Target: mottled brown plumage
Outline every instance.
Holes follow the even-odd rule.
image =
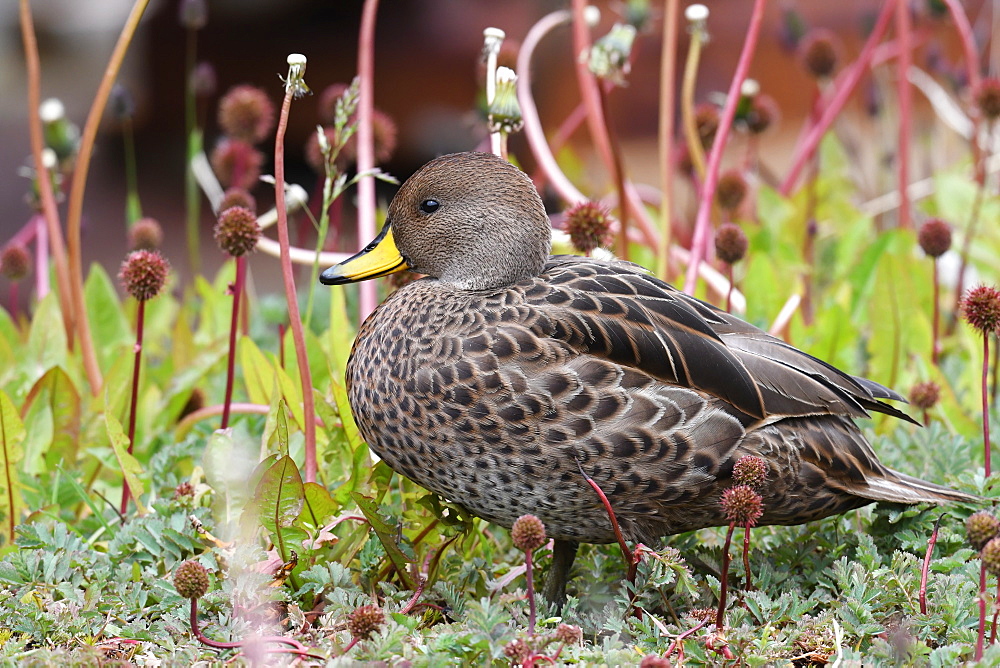
[[[324,272],[325,283],[343,283],[408,267],[430,276],[400,288],[366,320],[359,332],[347,371],[350,400],[359,428],[373,450],[396,471],[489,520],[508,527],[526,512],[541,517],[550,536],[566,541],[603,543],[615,540],[608,516],[580,470],[591,476],[609,498],[626,537],[649,542],[664,535],[727,523],[718,500],[739,457],[754,454],[768,463],[767,483],[760,488],[765,510],[759,524],[798,524],[880,501],[908,503],[968,500],[972,497],[889,470],[881,464],[852,420],[876,411],[908,419],[882,399],[902,400],[899,395],[873,382],[848,375],[730,315],[674,289],[636,265],[571,256],[549,256],[549,221],[528,177],[492,154],[466,153],[436,158],[407,181],[391,203],[386,226],[392,230],[380,248]],[[371,262],[368,255],[391,254]]]

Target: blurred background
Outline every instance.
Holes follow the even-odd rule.
[[[483,68],[479,61],[483,27],[503,28],[512,47],[518,45],[532,25],[547,13],[568,6],[568,2],[547,0],[386,0],[379,6],[375,60],[375,105],[391,118],[397,130],[397,146],[382,168],[402,180],[436,154],[480,147],[486,133],[482,110]],[[354,74],[362,2],[355,0],[208,0],[208,22],[197,34],[197,58],[215,69],[215,91],[204,103],[205,145],[209,151],[220,136],[214,105],[235,84],[262,87],[278,104],[287,53],[300,52],[309,58],[306,80],[316,94],[294,103],[287,137],[288,179],[314,192],[319,179],[304,160],[304,148],[317,123],[319,94],[330,84],[349,82]],[[159,219],[166,233],[165,251],[178,272],[186,271],[184,224],[184,103],[186,32],[178,20],[179,0],[152,0],[118,79],[134,100],[138,186],[144,214]],[[781,118],[760,144],[763,171],[783,176],[789,155],[813,102],[816,86],[796,55],[796,41],[816,27],[834,32],[841,52],[838,69],[856,56],[880,3],[873,0],[771,0],[750,74],[777,103]],[[126,0],[31,0],[42,66],[42,98],[59,97],[69,119],[82,127],[107,60],[132,3]],[[0,4],[0,247],[18,231],[33,213],[25,198],[31,184],[18,170],[29,162],[24,64],[16,1]],[[636,39],[633,68],[625,86],[614,90],[610,100],[611,120],[624,146],[627,171],[637,183],[659,182],[656,139],[662,3],[653,2],[649,21]],[[106,113],[90,172],[84,206],[84,260],[116,269],[128,249],[125,231],[125,165],[121,124]],[[891,112],[878,114],[882,91],[895,86],[895,68],[890,64],[868,76],[836,130],[845,143],[866,143],[872,163],[857,165],[861,196],[874,196],[892,188],[892,177],[877,178],[894,153],[895,137]],[[747,0],[709,0],[711,42],[703,50],[696,101],[714,100],[729,87],[753,4]],[[562,27],[545,39],[534,57],[534,91],[544,127],[552,133],[578,103],[570,30]],[[961,101],[965,75],[951,21],[934,17],[934,1],[914,0],[914,65],[926,69]],[[966,145],[937,122],[921,94],[913,94],[919,109],[914,133],[926,150],[915,155],[914,179],[965,155]],[[571,137],[580,188],[595,197],[611,191],[611,183],[592,154],[585,125]],[[991,1],[969,0],[965,5],[982,45],[987,45],[998,16]],[[211,239],[212,216],[203,205],[202,262],[209,276],[224,258]],[[259,254],[251,263],[258,285],[277,284],[277,261]],[[626,8],[622,2],[597,2],[603,16],[592,37],[605,34]],[[534,164],[523,138],[514,136],[510,150],[530,173]],[[678,57],[678,81],[688,43],[683,21]],[[263,144],[265,174],[273,171],[271,140]],[[260,209],[270,206],[273,195],[259,185]],[[379,184],[380,199],[387,201],[395,188]],[[346,233],[340,241],[345,251],[357,243]],[[997,51],[987,51],[996,71]]]

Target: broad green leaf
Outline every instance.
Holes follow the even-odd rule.
[[[249,400],[253,403],[267,405],[271,403],[272,393],[274,382],[274,368],[272,364],[249,337],[241,337],[238,346],[240,365]]]
[[[84,297],[99,364],[101,369],[107,369],[115,358],[121,355],[134,341],[133,329],[126,317],[114,285],[105,270],[97,263],[90,267],[90,272],[84,285]]]
[[[58,302],[55,293],[50,293],[39,302],[33,317],[23,362],[30,368],[27,377],[31,383],[39,378],[49,369],[56,366],[64,366],[68,356],[66,335]]]
[[[17,410],[6,393],[0,391],[0,519],[3,525],[0,546],[7,548],[15,540],[15,530],[24,509],[18,476],[23,454],[22,445],[25,435],[25,429]]]
[[[290,555],[291,544],[304,538],[304,532],[297,530],[293,532],[289,530],[301,513],[305,502],[305,494],[302,480],[295,462],[287,455],[280,458],[266,470],[256,486],[251,505],[260,522],[270,534],[283,559],[287,560]]]
[[[69,376],[59,367],[54,367],[45,373],[28,393],[23,410],[28,422],[32,427],[25,449],[26,455],[25,459],[26,469],[29,473],[39,473],[46,469],[54,471],[54,465],[60,463],[70,467],[76,462],[81,430],[81,408],[80,395]],[[35,431],[39,420],[46,420],[50,428],[45,438],[37,439],[44,430]]]
[[[339,511],[341,506],[335,502],[326,488],[316,483],[310,482],[304,484],[304,495],[305,501],[302,511],[296,521],[296,525],[308,524],[315,528],[322,526]]]
[[[377,503],[372,499],[354,491],[351,496],[357,504],[359,508],[368,520],[405,586],[414,590],[415,586],[407,566],[414,561],[403,553],[396,541],[396,537],[398,532],[397,527],[388,524],[379,512]]]
[[[272,408],[269,412],[264,437],[266,450],[284,456],[288,455],[289,439],[288,416],[289,411],[286,403],[279,393],[275,393]]]
[[[139,478],[142,471],[141,466],[136,458],[128,452],[129,440],[117,418],[105,411],[105,423],[109,440],[125,480],[129,486],[132,497],[136,504],[140,515],[146,515],[146,510],[141,501],[141,497],[145,490]]]

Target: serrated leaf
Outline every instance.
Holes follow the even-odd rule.
[[[287,531],[294,523],[300,514],[305,502],[305,495],[301,476],[294,461],[288,455],[281,457],[264,472],[256,486],[251,505],[260,522],[271,535],[283,558],[287,560],[289,556],[287,547],[289,536]]]
[[[105,412],[105,422],[107,435],[125,480],[129,484],[130,491],[138,509],[140,515],[146,514],[146,510],[141,501],[141,497],[144,492],[144,488],[139,478],[142,471],[141,466],[136,458],[128,452],[129,440],[121,425],[115,417],[109,413]]]
[[[25,429],[17,410],[6,393],[0,391],[0,519],[3,523],[2,542],[0,546],[7,547],[15,541],[15,529],[20,519],[23,509],[18,472],[23,454],[21,446],[25,436]]]
[[[402,551],[396,541],[397,528],[388,524],[379,512],[376,501],[354,491],[351,496],[370,524],[405,586],[410,589],[414,589],[415,585],[409,572],[408,565],[413,562]]]

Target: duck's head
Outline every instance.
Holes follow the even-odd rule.
[[[320,279],[323,284],[338,285],[383,276],[406,269],[434,277],[463,289],[483,290],[501,287],[540,273],[550,252],[551,225],[533,183],[524,173],[506,161],[489,153],[466,152],[442,156],[426,164],[405,182],[389,205],[386,223],[378,237],[359,253],[322,273]]]

